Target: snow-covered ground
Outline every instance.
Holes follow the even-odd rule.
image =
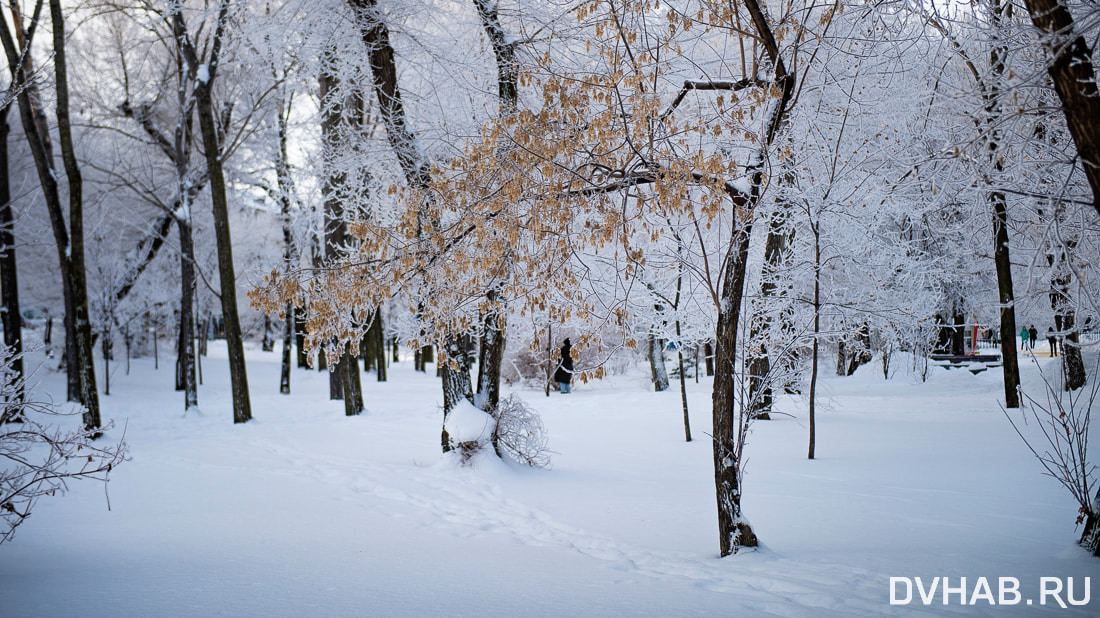
[[[485,458],[466,469],[439,454],[441,396],[437,378],[412,372],[411,361],[391,365],[389,383],[363,380],[368,412],[346,419],[341,403],[327,400],[327,375],[295,369],[291,396],[278,395],[278,354],[248,349],[254,421],[232,425],[224,347],[214,344],[204,366],[200,414],[182,415],[182,394],[174,392],[171,360],[136,359],[128,376],[122,362],[112,365],[111,396],[102,397],[104,416],[116,423],[107,440],[127,439],[132,459],[112,473],[110,485],[76,482],[65,496],[43,499],[13,541],[0,547],[0,616],[619,616],[1100,615],[1100,562],[1075,546],[1075,503],[1029,454],[996,403],[1001,391],[999,369],[980,374],[934,369],[925,384],[903,372],[886,382],[877,363],[848,378],[825,377],[818,421],[817,460],[806,460],[806,403],[783,398],[777,408],[791,415],[753,425],[743,506],[765,546],[718,560],[710,445],[709,382],[688,383],[694,442],[684,443],[679,391],[651,393],[641,373],[577,387],[572,395],[519,391],[542,415],[554,454],[550,470],[533,470]],[[965,577],[968,602],[984,576],[996,601],[1001,576],[1019,580],[1020,604],[994,607],[980,594],[972,607],[952,592],[945,607],[941,588],[926,607],[915,584],[927,587],[945,576],[953,588]],[[1039,595],[1040,577],[1073,578],[1077,600],[1090,577],[1090,604],[1063,609]],[[909,605],[891,605],[891,576],[914,583]],[[42,388],[63,394],[62,375],[47,372]],[[1025,362],[1025,385],[1037,385],[1037,369]]]

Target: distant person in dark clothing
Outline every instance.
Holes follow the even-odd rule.
[[[1048,328],[1047,335],[1047,339],[1049,344],[1051,356],[1058,356],[1058,340],[1052,328]]]
[[[566,338],[561,349],[561,359],[554,375],[554,379],[559,385],[561,393],[566,394],[571,393],[571,382],[573,374],[573,365],[571,357],[571,345],[570,340]]]
[[[1029,343],[1030,349],[1034,350],[1035,345],[1038,336],[1038,332],[1034,325],[1031,325],[1029,329]]]

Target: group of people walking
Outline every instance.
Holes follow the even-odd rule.
[[[1020,337],[1022,342],[1021,349],[1026,350],[1034,350],[1039,333],[1033,324],[1029,327],[1023,327],[1020,331]],[[1046,335],[1048,342],[1051,356],[1058,356],[1059,344],[1059,338],[1052,328],[1048,328]]]

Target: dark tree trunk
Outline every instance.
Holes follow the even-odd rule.
[[[196,279],[194,256],[194,244],[190,220],[184,221],[180,220],[178,224],[181,254],[181,279],[179,341],[178,360],[179,372],[185,397],[185,411],[198,405],[194,324],[195,320],[194,314]]]
[[[229,11],[229,0],[222,0],[219,5],[216,28],[207,59],[200,60],[184,21],[182,7],[178,7],[169,15],[176,43],[186,59],[191,71],[197,71],[200,65],[206,69],[205,79],[196,79],[194,91],[208,172],[218,258],[221,303],[229,361],[233,406],[234,423],[245,423],[252,418],[243,345],[243,338],[238,313],[235,270],[233,262],[226,184],[212,91]]]
[[[373,328],[373,322],[366,332],[364,337],[360,340],[359,347],[359,357],[363,364],[363,372],[368,373],[374,368],[374,360],[372,355],[370,342],[371,340],[371,328]]]
[[[294,334],[294,310],[293,306],[288,304],[285,309],[283,341],[282,358],[280,376],[280,394],[290,394],[291,387],[292,350]]]
[[[329,386],[330,400],[342,400],[344,397],[343,389],[344,383],[342,376],[342,366],[339,357],[334,357],[333,362],[327,363],[329,380]]]
[[[363,412],[364,408],[360,375],[357,356],[353,350],[353,346],[349,346],[340,357],[338,373],[342,379],[341,389],[345,406],[345,416],[354,416]]]
[[[270,314],[265,313],[263,326],[262,351],[269,352],[273,351],[275,343],[274,332]]]
[[[692,441],[690,426],[688,402],[686,390],[686,377],[682,351],[683,345],[677,345],[677,353],[679,376],[685,436],[685,441],[690,442]],[[679,340],[681,336],[681,326],[678,319],[675,323],[677,338]]]
[[[990,191],[989,200],[993,213],[994,260],[997,277],[1000,312],[1001,349],[1005,400],[1006,409],[1020,407],[1019,394],[1020,378],[1015,336],[1017,331],[1014,302],[1014,294],[1009,245],[1007,204],[1005,194],[1000,191]],[[1002,111],[1000,79],[1004,74],[1008,48],[1003,41],[1003,18],[1011,16],[1011,5],[1002,5],[1000,0],[991,0],[989,7],[994,45],[990,55],[991,66],[996,78],[986,96],[987,124],[989,128],[988,148],[990,159],[998,173],[1004,172],[1003,158],[999,154]]]
[[[482,319],[483,329],[480,345],[477,384],[477,392],[484,409],[488,411],[496,410],[500,397],[500,377],[506,341],[505,336],[503,318],[493,304],[496,295],[495,290],[491,290],[489,294],[491,309]]]
[[[83,421],[86,429],[96,433],[101,425],[98,398],[96,390],[91,326],[88,310],[84,262],[82,198],[82,181],[73,146],[69,116],[64,20],[59,0],[50,0],[53,31],[54,59],[58,128],[64,166],[69,186],[69,219],[67,228],[62,208],[56,172],[53,167],[52,152],[45,115],[38,104],[40,100],[37,89],[28,77],[30,55],[21,58],[6,23],[0,25],[0,36],[8,61],[25,135],[31,150],[49,214],[59,257],[60,274],[66,311],[65,318],[69,396],[84,405]],[[37,1],[29,32],[23,32],[23,18],[13,3],[12,19],[20,45],[19,49],[30,45],[35,27],[40,21],[41,2]]]
[[[21,315],[18,291],[18,275],[14,242],[14,220],[10,200],[9,166],[7,141],[10,129],[7,119],[10,108],[10,102],[0,108],[0,303],[3,313],[3,330],[4,342],[10,356],[10,368],[14,375],[13,385],[20,390],[15,393],[15,401],[23,402],[22,381],[24,374],[22,358]],[[16,421],[22,419],[22,413],[15,413],[8,420]]]
[[[1095,69],[1092,63],[1092,53],[1085,39],[1078,31],[1073,17],[1064,0],[1024,0],[1035,27],[1043,34],[1042,42],[1050,59],[1047,67],[1062,105],[1062,109],[1081,160],[1081,167],[1089,182],[1094,198],[1093,207],[1100,215],[1100,97]]]
[[[808,413],[809,421],[808,459],[814,459],[816,451],[816,389],[818,373],[820,329],[820,312],[821,308],[820,291],[821,267],[821,248],[819,228],[817,222],[811,221],[810,227],[814,238],[814,294],[813,299],[814,321]],[[839,357],[843,358],[843,346]]]
[[[324,209],[324,253],[327,264],[335,264],[342,256],[342,248],[348,239],[346,216],[346,175],[334,165],[333,160],[339,147],[339,129],[342,124],[358,125],[358,103],[353,99],[345,101],[336,96],[336,78],[322,71],[319,93],[322,101],[322,135],[325,154],[325,182],[321,190],[325,198]],[[359,415],[363,409],[361,381],[356,354],[351,347],[342,343],[342,351],[329,368],[330,400],[343,399],[345,403],[345,413],[349,416]]]
[[[458,337],[452,337],[446,343],[446,358],[441,358],[439,365],[442,374],[444,423],[441,436],[441,444],[444,452],[450,451],[454,446],[446,429],[446,419],[456,406],[464,399],[472,404],[474,400],[467,356]]]
[[[965,313],[962,309],[962,301],[957,299],[952,317],[953,321],[953,325],[951,329],[951,354],[958,356],[965,354]]]
[[[847,347],[843,334],[837,343],[837,355],[836,376],[846,376],[847,354]]]
[[[297,368],[309,368],[309,356],[306,350],[305,341],[306,334],[305,325],[305,321],[301,315],[304,312],[300,309],[294,307],[294,328],[295,344],[297,352]]]
[[[994,257],[997,276],[1000,307],[1000,324],[1001,340],[1000,345],[1002,360],[1005,401],[1006,408],[1018,408],[1020,404],[1019,397],[1020,377],[1017,350],[1015,344],[1015,334],[1018,330],[1015,317],[1014,296],[1007,226],[1007,210],[1004,193],[992,192],[990,196],[994,215],[994,238],[995,246]]]
[[[92,330],[88,306],[84,249],[82,179],[72,139],[65,44],[66,40],[65,27],[60,0],[50,0],[53,34],[57,105],[57,127],[69,192],[69,247],[71,266],[70,272],[74,314],[73,324],[74,344],[73,349],[79,375],[80,401],[85,406],[84,427],[98,429],[101,425],[99,406],[95,377]]]
[[[386,354],[385,335],[383,319],[381,308],[374,309],[372,322],[369,334],[370,337],[368,355],[372,357],[375,365],[376,378],[378,382],[386,382],[388,378],[386,360]]]
[[[288,158],[288,134],[287,127],[292,101],[285,93],[280,100],[279,112],[277,119],[279,147],[276,163],[276,169],[284,246],[284,265],[288,273],[294,268],[298,257],[294,244],[291,215],[293,187]],[[280,394],[291,394],[291,350],[297,327],[295,306],[288,303],[284,308],[283,329],[283,344],[280,377]],[[299,338],[299,366],[302,366],[304,341]]]
[[[706,374],[709,377],[714,375],[714,352],[712,344],[709,341],[704,344],[704,358]]]
[[[1088,508],[1084,528],[1079,544],[1095,556],[1100,557],[1100,489],[1098,491],[1089,510]]]
[[[721,277],[715,356],[716,373],[713,388],[713,458],[720,542],[720,556],[727,556],[741,547],[755,547],[758,540],[750,525],[743,517],[741,507],[741,459],[751,417],[743,410],[736,410],[736,347],[740,314],[743,297],[753,212],[761,197],[760,192],[764,182],[764,171],[758,167],[747,169],[751,194],[731,193],[735,213],[744,211],[741,222],[735,221]],[[745,0],[743,4],[752,20],[761,47],[765,51],[774,71],[774,91],[778,94],[765,127],[764,147],[771,146],[794,93],[795,77],[788,74],[776,40],[762,8],[756,0]],[[766,160],[762,152],[759,161]]]
[[[722,278],[722,304],[718,316],[715,357],[715,373],[713,391],[713,455],[720,541],[720,555],[725,556],[735,552],[740,547],[757,546],[757,540],[750,526],[742,517],[741,502],[741,454],[745,415],[737,412],[735,369],[737,336],[751,230],[749,221],[745,221],[733,233]],[[735,422],[736,417],[742,419],[742,423]]]
[[[486,296],[491,309],[484,314],[482,322],[482,336],[479,348],[479,365],[477,383],[480,403],[489,411],[495,410],[499,402],[501,374],[506,343],[506,320],[504,316],[505,300],[501,296],[498,286],[491,286]],[[518,101],[518,67],[515,57],[515,45],[506,34],[500,22],[496,3],[488,0],[474,0],[484,30],[494,52],[498,75],[497,81],[501,115],[515,113]]]

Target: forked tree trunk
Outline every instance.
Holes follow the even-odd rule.
[[[95,380],[91,326],[88,311],[83,244],[82,181],[73,146],[69,114],[64,21],[59,0],[50,0],[50,10],[52,15],[58,134],[61,142],[63,163],[69,187],[69,219],[67,228],[62,207],[58,182],[49,145],[49,132],[36,87],[29,77],[30,55],[22,56],[20,51],[30,46],[34,25],[40,22],[41,2],[37,2],[31,22],[32,32],[23,32],[23,19],[16,4],[11,5],[13,23],[19,43],[18,48],[5,22],[0,24],[0,39],[7,57],[25,136],[34,158],[36,171],[42,188],[57,247],[65,308],[68,383],[69,397],[80,402],[85,408],[83,418],[85,429],[98,436],[101,424]]]
[[[501,295],[499,286],[491,285],[486,295],[491,308],[482,318],[482,337],[479,348],[479,363],[477,388],[479,402],[487,411],[494,411],[499,403],[501,374],[506,343],[506,319],[504,310],[506,301]],[[496,2],[488,0],[475,0],[475,5],[487,37],[493,50],[497,68],[498,97],[500,104],[500,114],[504,115],[515,112],[518,102],[518,66],[515,56],[515,42],[508,37],[500,22]]]
[[[734,220],[729,246],[721,276],[715,356],[716,373],[713,388],[713,457],[721,556],[727,556],[741,547],[752,547],[758,544],[757,537],[741,511],[741,460],[751,418],[745,410],[737,410],[735,370],[737,337],[744,288],[753,215],[764,183],[764,153],[760,152],[757,166],[746,169],[750,184],[750,194],[731,194],[735,213],[742,212],[741,221]],[[788,73],[777,42],[758,0],[744,0],[743,4],[750,16],[759,42],[771,63],[774,77],[772,92],[779,96],[772,102],[766,124],[763,146],[768,148],[774,142],[778,129],[786,116],[794,92],[795,78]]]
[[[252,418],[242,335],[237,305],[236,276],[233,260],[226,185],[221,148],[214,108],[212,91],[229,13],[229,0],[220,0],[217,21],[210,48],[208,57],[200,59],[185,24],[182,7],[177,7],[168,15],[176,42],[192,71],[204,69],[205,73],[197,78],[194,91],[209,176],[209,181],[217,249],[221,302],[229,361],[234,423],[245,423]]]

